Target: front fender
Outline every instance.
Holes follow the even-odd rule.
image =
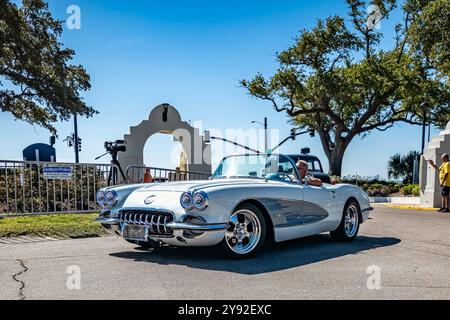
[[[112,207],[104,206],[100,215],[102,217],[109,217],[113,218],[117,210],[121,209],[126,201],[129,195],[133,192],[141,188],[144,188],[152,184],[133,184],[129,185],[123,185],[108,187],[98,190],[105,192],[112,190],[116,192],[118,196],[118,200],[116,204]]]

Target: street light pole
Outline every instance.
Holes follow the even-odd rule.
[[[74,140],[75,158],[75,162],[78,163],[79,163],[79,146],[78,131],[77,116],[75,112],[74,114]]]
[[[264,123],[262,123],[258,121],[253,121],[250,123],[255,123],[259,124],[263,126],[265,131],[265,148],[264,153],[267,153],[268,147],[268,120],[266,116],[264,119]]]
[[[265,138],[265,148],[264,152],[267,153],[268,147],[268,120],[266,116],[264,119]]]
[[[427,122],[426,115],[426,111],[427,110],[423,109],[423,116],[422,133],[422,145],[421,154],[425,153],[424,152],[425,147],[426,131],[426,120]]]

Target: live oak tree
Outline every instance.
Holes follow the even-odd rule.
[[[47,4],[41,0],[23,0],[20,6],[15,4],[8,0],[0,0],[0,107],[3,112],[10,112],[16,119],[20,119],[32,124],[36,124],[46,128],[56,134],[56,130],[53,124],[57,121],[67,120],[75,114],[89,117],[97,112],[91,107],[87,106],[79,94],[90,89],[90,77],[82,66],[70,63],[74,55],[74,51],[64,47],[58,40],[62,32],[62,21],[53,19]]]
[[[405,5],[405,11],[409,12],[411,17],[409,32],[410,39],[409,40],[410,44],[409,51],[414,58],[415,63],[419,68],[421,75],[423,79],[431,78],[436,81],[448,84],[450,84],[450,1],[446,0],[408,0]],[[448,96],[448,92],[437,89],[425,81],[421,97],[426,105],[428,97],[434,98],[435,108],[431,108],[429,113],[422,109],[426,122],[432,123],[440,127],[445,127],[450,118],[450,112]],[[438,101],[445,102],[438,106]]]
[[[395,27],[394,46],[388,50],[381,49],[382,30],[373,27],[379,20],[383,21],[397,6],[396,0],[381,0],[373,1],[345,0],[349,10],[347,17],[333,16],[320,21],[310,30],[302,30],[291,47],[277,54],[279,68],[273,76],[268,79],[259,73],[252,80],[242,80],[241,84],[254,97],[269,101],[276,111],[288,113],[293,123],[302,128],[315,129],[319,134],[324,150],[329,162],[330,174],[341,176],[343,157],[351,141],[358,136],[364,136],[375,130],[385,131],[400,122],[411,124],[422,124],[424,116],[428,116],[425,121],[443,125],[443,119],[448,118],[449,88],[447,84],[431,74],[423,63],[423,59],[411,53],[411,32],[410,27],[420,12],[408,6],[408,2],[402,3],[403,19]],[[366,11],[370,4],[378,6],[376,14]]]
[[[411,26],[412,47],[415,53],[425,59],[428,65],[438,71],[445,80],[449,82],[450,74],[450,1],[446,0],[409,0],[409,10],[413,10],[417,12],[417,18]]]

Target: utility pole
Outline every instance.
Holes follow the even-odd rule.
[[[422,132],[422,143],[421,154],[423,154],[425,148],[426,130],[426,111],[427,110],[423,109],[423,115]]]
[[[423,119],[422,126],[422,136],[421,151],[417,153],[414,159],[413,168],[413,183],[419,183],[419,165],[422,157],[424,153],[425,147],[427,123],[427,116],[425,106],[422,110],[422,115]]]
[[[78,163],[79,163],[79,146],[78,131],[77,116],[75,112],[74,114],[74,142],[75,158],[75,162]]]
[[[267,153],[268,151],[268,120],[266,116],[264,119],[265,138],[265,148],[264,152]]]
[[[253,121],[251,122],[252,124],[255,123],[259,124],[263,126],[265,131],[265,148],[264,153],[267,153],[268,147],[268,120],[266,116],[264,119],[264,123],[262,123],[258,121]]]

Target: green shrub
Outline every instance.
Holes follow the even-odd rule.
[[[401,185],[397,183],[387,183],[389,182],[383,183],[375,183],[371,184],[367,181],[366,183],[359,185],[369,196],[387,196],[400,192],[402,185]]]
[[[389,196],[393,194],[400,193],[404,185],[396,181],[383,180],[378,177],[373,178],[363,177],[358,176],[358,186],[364,190],[368,195],[373,197],[382,196],[382,197]],[[345,176],[340,179],[341,183],[345,183],[355,185],[356,183],[356,176]]]
[[[401,189],[401,193],[406,196],[419,196],[420,194],[420,186],[415,184],[408,184]]]

